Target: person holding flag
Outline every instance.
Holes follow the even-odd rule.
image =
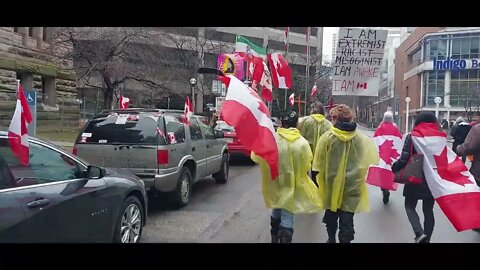
[[[374,133],[374,140],[377,145],[381,159],[378,165],[374,165],[370,167],[367,176],[367,183],[380,187],[383,194],[383,203],[386,204],[389,202],[390,192],[389,190],[397,190],[398,183],[394,183],[394,175],[391,169],[392,163],[396,161],[400,156],[402,144],[402,135],[401,133],[395,124],[393,114],[390,110],[384,113],[383,121]]]
[[[338,239],[340,243],[350,243],[355,237],[353,214],[369,210],[367,189],[365,178],[369,165],[378,164],[379,158],[376,147],[372,140],[356,130],[357,125],[353,120],[352,110],[346,104],[341,104],[334,108],[330,112],[334,126],[322,135],[317,143],[312,169],[318,172],[317,179],[319,195],[326,210],[323,221],[326,225],[328,237],[327,243],[336,243],[336,234],[339,227]]]
[[[430,190],[426,180],[423,178],[421,183],[406,182],[403,191],[403,195],[405,198],[405,208],[407,216],[415,235],[415,243],[429,243],[434,229],[435,220],[433,210],[435,201]],[[411,156],[423,152],[417,151],[418,147],[412,142],[412,134],[409,134],[405,139],[403,149],[399,160],[392,164],[392,170],[394,173],[398,172],[406,166]],[[440,127],[434,114],[430,112],[421,112],[416,117],[414,127],[414,131],[419,126],[426,124],[436,125],[439,133],[440,131]],[[424,226],[421,225],[416,209],[417,204],[419,200],[422,200],[422,208],[424,216]]]
[[[308,175],[313,157],[311,150],[308,143],[296,128],[298,120],[298,115],[294,110],[281,117],[282,127],[277,129],[277,142],[279,154],[279,174],[277,178],[272,178],[270,173],[268,164],[261,158],[252,152],[251,156],[252,160],[259,164],[262,174],[262,188],[264,200],[267,207],[272,209],[271,220],[271,243],[291,243],[294,231],[294,214],[303,213],[319,213],[322,209],[322,204],[316,188]]]

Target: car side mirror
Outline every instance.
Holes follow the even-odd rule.
[[[99,179],[103,178],[106,174],[106,172],[104,168],[102,168],[95,166],[88,166],[87,171],[87,175],[88,179]]]
[[[224,138],[224,133],[223,132],[219,130],[215,130],[215,137],[218,138]]]

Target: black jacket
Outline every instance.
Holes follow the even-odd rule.
[[[464,122],[462,122],[453,129],[452,128],[451,136],[452,136],[454,140],[452,148],[455,152],[456,150],[458,145],[460,145],[464,143],[466,138],[472,127],[468,123]]]
[[[406,183],[403,192],[403,196],[407,197],[413,196],[417,199],[423,200],[424,199],[434,199],[429,189],[425,179],[423,179],[421,184]],[[415,149],[412,144],[411,134],[406,137],[405,141],[400,158],[400,159],[395,162],[392,166],[392,172],[396,173],[401,170],[407,165],[408,161],[412,155],[417,153]]]

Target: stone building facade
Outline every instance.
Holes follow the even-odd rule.
[[[59,130],[66,126],[78,126],[79,120],[79,106],[77,98],[75,74],[73,70],[73,61],[59,56],[64,54],[65,50],[72,50],[68,47],[57,47],[52,45],[55,37],[56,28],[52,27],[0,27],[0,130],[7,130],[14,111],[16,100],[16,80],[19,79],[25,90],[35,90],[37,94],[37,131],[50,131]]]

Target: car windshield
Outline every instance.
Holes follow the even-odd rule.
[[[225,122],[223,121],[217,121],[217,124],[215,128],[218,130],[224,131],[228,131],[233,132],[236,130]]]

